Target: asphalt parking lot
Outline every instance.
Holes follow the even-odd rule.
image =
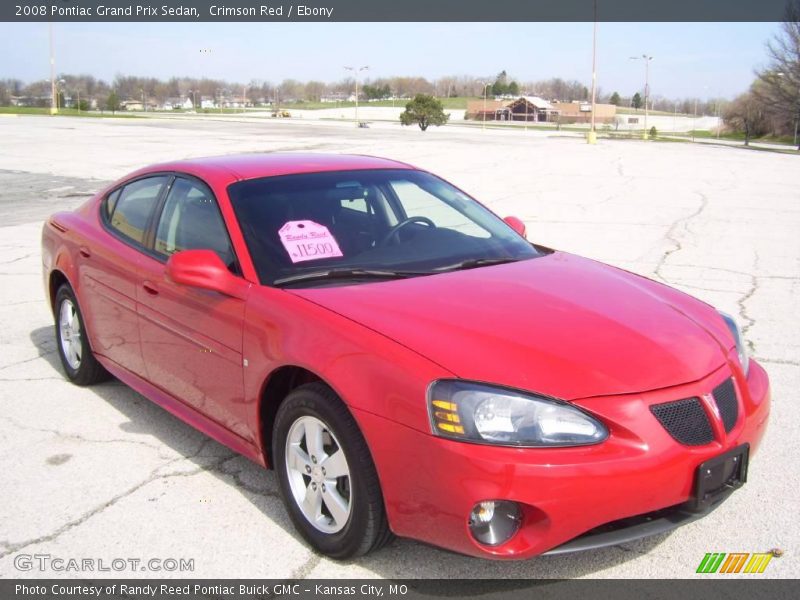
[[[534,133],[437,128],[425,133],[384,123],[364,130],[333,123],[279,123],[259,119],[175,120],[22,117],[0,119],[0,482],[5,501],[0,504],[0,577],[97,576],[296,577],[475,577],[522,578],[692,577],[705,552],[762,552],[781,547],[785,555],[771,562],[764,576],[800,577],[799,465],[800,389],[800,157],[725,147],[633,141],[604,141],[593,147],[576,138]],[[275,150],[367,153],[403,160],[442,175],[503,215],[514,214],[526,221],[529,238],[542,244],[595,258],[676,286],[739,317],[753,353],[771,375],[774,402],[768,434],[751,464],[748,484],[710,516],[667,535],[587,553],[502,563],[464,557],[406,540],[396,540],[376,554],[344,564],[319,557],[307,548],[291,528],[273,476],[197,432],[117,381],[86,389],[67,384],[60,372],[49,311],[42,290],[39,244],[41,221],[51,212],[75,207],[105,183],[147,163],[192,156]],[[20,554],[111,561],[115,558],[194,559],[193,573],[133,571],[82,573],[17,569]]]

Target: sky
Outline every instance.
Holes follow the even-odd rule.
[[[449,75],[492,77],[504,69],[513,78],[523,82],[558,77],[591,83],[592,23],[79,23],[55,23],[54,27],[56,66],[58,73],[87,73],[110,82],[116,74],[160,77],[182,76],[209,77],[244,83],[256,79],[277,83],[287,78],[333,82],[347,77],[343,65],[369,65],[369,78],[415,74],[432,80]],[[645,53],[654,57],[650,65],[650,87],[652,96],[679,97],[732,97],[746,90],[754,78],[754,70],[766,66],[765,44],[779,29],[779,23],[599,23],[597,51],[598,86],[605,92],[617,91],[625,97],[644,87],[644,63],[629,58]],[[0,78],[13,77],[27,82],[49,78],[48,24],[44,23],[0,23]]]

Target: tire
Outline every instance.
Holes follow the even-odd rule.
[[[55,302],[55,334],[58,351],[62,366],[68,379],[77,385],[86,386],[109,379],[110,375],[96,359],[90,347],[85,330],[83,317],[75,295],[71,287],[65,283],[57,290]]]
[[[346,559],[366,554],[383,546],[392,536],[386,516],[379,480],[366,443],[354,419],[340,398],[328,387],[320,383],[310,383],[296,388],[282,403],[276,415],[272,439],[272,454],[285,505],[295,528],[310,545],[323,554],[335,559]],[[319,438],[314,435],[319,430]]]

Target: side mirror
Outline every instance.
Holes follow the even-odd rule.
[[[249,284],[243,280],[233,275],[214,251],[201,249],[176,252],[171,255],[167,262],[166,269],[167,278],[178,284],[214,291],[234,298],[245,299]]]
[[[508,216],[504,218],[504,222],[507,224],[522,237],[526,237],[526,227],[522,220],[514,216]]]

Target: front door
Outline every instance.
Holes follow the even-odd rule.
[[[176,176],[167,194],[155,228],[154,256],[144,256],[137,294],[143,355],[150,381],[174,397],[226,428],[250,440],[244,423],[243,402],[244,398],[242,352],[244,301],[212,291],[177,284],[165,278],[166,261],[171,253],[192,249],[208,249],[216,251],[225,263],[235,272],[237,263],[216,201],[209,188],[198,180]]]

